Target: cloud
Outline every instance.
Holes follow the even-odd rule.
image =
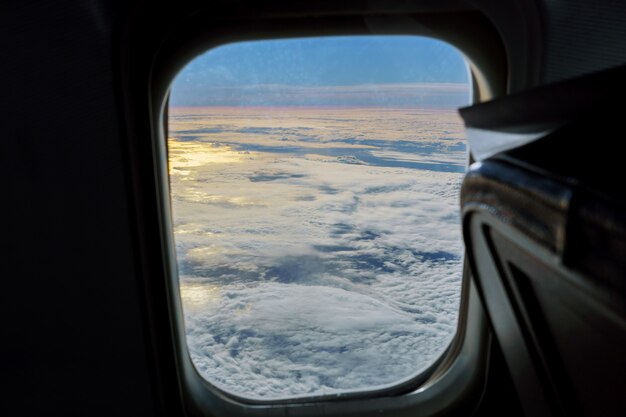
[[[455,332],[459,304],[463,249],[460,233],[458,200],[461,172],[437,167],[463,167],[466,156],[459,119],[453,112],[429,112],[365,110],[275,110],[196,109],[174,111],[170,125],[171,184],[177,255],[189,350],[195,366],[206,379],[220,388],[246,397],[270,399],[368,389],[401,382],[428,366],[444,351]],[[205,129],[219,124],[219,132]],[[188,157],[188,153],[200,152],[200,156]]]
[[[402,84],[376,84],[341,86],[300,86],[277,84],[243,85],[233,86],[179,86],[172,91],[171,102],[172,106],[351,106],[374,107],[412,107],[435,108],[457,108],[466,104],[469,99],[470,89],[467,83],[406,83]]]
[[[444,327],[432,325],[433,320],[428,313],[410,314],[399,308],[365,294],[325,285],[307,285],[268,282],[264,283],[231,285],[222,290],[218,301],[186,314],[190,352],[197,369],[215,384],[225,389],[250,397],[272,398],[276,396],[331,393],[363,386],[377,386],[398,382],[398,376],[407,377],[407,364],[416,371],[429,364],[441,350],[432,348],[438,343],[445,345],[449,339],[450,331]]]

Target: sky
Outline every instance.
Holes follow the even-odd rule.
[[[354,36],[348,37],[305,38],[232,43],[210,50],[189,63],[177,76],[172,86],[171,105],[175,107],[204,106],[363,106],[454,108],[466,103],[469,95],[468,72],[464,59],[458,51],[446,43],[428,38],[413,36]]]

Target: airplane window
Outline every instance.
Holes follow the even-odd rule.
[[[467,65],[458,51],[441,41],[413,36],[355,36],[242,42],[220,46],[198,57],[180,72],[171,87],[168,147],[171,198],[179,280],[189,353],[198,372],[215,387],[244,398],[271,400],[372,390],[404,382],[418,375],[444,352],[456,330],[462,276],[463,248],[459,218],[458,192],[468,156],[462,126],[456,108],[469,104],[471,95]]]

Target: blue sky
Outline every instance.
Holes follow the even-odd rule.
[[[279,106],[283,105],[346,106],[389,106],[457,107],[466,103],[469,92],[467,68],[461,55],[456,49],[440,41],[422,37],[408,36],[353,36],[346,37],[310,38],[245,42],[230,44],[213,49],[195,59],[182,70],[173,83],[171,101],[172,106]],[[441,87],[435,90],[423,84],[433,84]],[[333,91],[332,87],[344,87]]]

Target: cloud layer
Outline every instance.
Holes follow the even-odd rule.
[[[455,332],[460,292],[462,252],[457,200],[460,181],[467,157],[459,119],[454,112],[368,109],[172,109],[169,146],[173,210],[180,279],[190,355],[201,374],[218,387],[246,397],[270,399],[368,389],[402,381],[426,367],[442,353]]]

